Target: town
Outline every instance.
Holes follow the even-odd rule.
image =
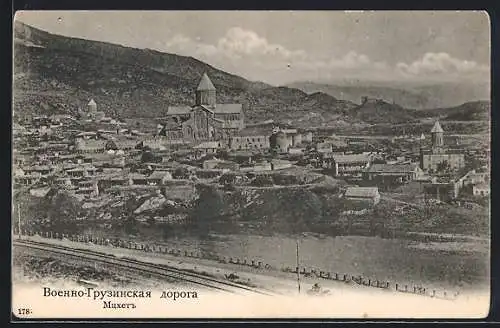
[[[398,203],[397,212],[408,208],[419,208],[447,203],[453,206],[471,208],[489,196],[489,153],[483,147],[462,149],[460,143],[446,144],[447,135],[438,120],[427,134],[394,136],[375,142],[369,138],[329,135],[274,122],[247,124],[241,104],[216,104],[216,90],[208,75],[204,73],[194,95],[194,105],[169,106],[165,117],[159,120],[156,133],[149,133],[135,129],[117,118],[108,117],[91,98],[86,108],[81,108],[77,116],[65,115],[37,116],[14,124],[14,162],[13,177],[15,190],[28,189],[32,197],[43,197],[51,192],[64,190],[82,201],[91,202],[127,191],[167,193],[184,192],[192,196],[189,187],[198,181],[223,186],[243,184],[251,186],[268,187],[279,185],[305,185],[309,182],[296,177],[302,173],[321,174],[342,182],[337,192],[340,199],[349,200],[351,205],[342,209],[345,215],[365,214],[385,197]],[[276,174],[296,178],[291,180],[272,178]]]

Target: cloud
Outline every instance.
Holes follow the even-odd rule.
[[[350,51],[344,56],[340,59],[336,59],[334,58],[330,60],[329,65],[331,67],[337,67],[342,68],[353,69],[357,68],[364,67],[371,64],[371,60],[367,56],[363,54],[359,54],[353,51]]]
[[[287,68],[292,67],[296,69],[327,70],[344,70],[366,68],[385,68],[386,64],[378,62],[373,63],[368,56],[351,51],[339,58],[317,58],[307,53],[301,49],[289,49],[282,45],[270,42],[265,38],[250,30],[243,29],[239,27],[233,27],[228,30],[225,35],[218,40],[215,44],[208,44],[194,40],[182,35],[176,35],[164,45],[166,50],[185,55],[195,56],[199,56],[204,59],[218,60],[221,61],[221,57],[225,59],[230,59],[234,61],[241,61],[246,60],[245,64],[263,67],[268,69],[279,68]]]
[[[427,52],[420,58],[410,63],[399,62],[395,65],[390,65],[382,61],[374,61],[366,55],[351,50],[339,57],[319,57],[300,49],[289,49],[282,45],[270,41],[253,31],[237,27],[231,27],[225,34],[212,44],[206,43],[181,35],[176,35],[166,43],[158,45],[161,50],[195,57],[220,68],[253,79],[277,84],[284,83],[294,80],[343,78],[398,79],[453,79],[460,76],[469,77],[480,77],[489,71],[489,67],[470,61],[458,59],[445,52]]]
[[[237,27],[233,27],[228,30],[224,36],[220,38],[216,44],[209,44],[201,42],[179,34],[175,36],[163,45],[164,50],[175,52],[179,54],[193,56],[200,56],[204,58],[215,57],[223,57],[226,59],[238,60],[245,59],[256,59],[256,61],[265,62],[266,59],[272,62],[279,60],[304,60],[307,56],[303,50],[290,50],[281,45],[270,43],[267,39],[260,36],[255,32]]]
[[[298,62],[299,66],[306,68],[326,69],[333,70],[348,70],[371,69],[383,69],[388,66],[383,62],[373,62],[367,55],[363,54],[359,54],[354,51],[350,51],[342,57],[338,58],[332,58],[324,60],[320,60],[306,61],[299,63]]]
[[[183,55],[192,56],[201,55],[207,57],[213,56],[219,54],[219,50],[215,46],[208,44],[201,43],[179,34],[175,36],[169,41],[164,45],[167,50]]]
[[[306,53],[302,50],[290,50],[281,45],[277,44],[269,43],[267,39],[258,35],[257,33],[237,27],[233,27],[228,30],[225,36],[218,41],[218,49],[219,49],[228,55],[238,58],[246,56],[264,56],[275,57],[283,59],[303,59],[306,57]]]
[[[428,52],[421,58],[409,64],[401,62],[396,65],[397,70],[402,73],[408,75],[419,76],[434,75],[465,74],[482,72],[490,70],[487,66],[479,64],[473,61],[462,60],[453,57],[447,53],[443,52],[437,53]]]

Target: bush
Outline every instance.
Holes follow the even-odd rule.
[[[175,179],[189,179],[190,175],[189,171],[187,168],[183,167],[177,167],[172,174],[172,177]]]
[[[235,184],[236,182],[236,175],[233,173],[226,173],[221,176],[219,180],[220,183],[225,185],[230,184]]]
[[[303,181],[297,177],[292,175],[288,175],[276,174],[278,175],[274,175],[273,178],[274,182],[278,185],[290,185],[303,184]]]
[[[274,184],[274,182],[271,176],[269,175],[257,175],[253,181],[252,181],[251,185],[256,186],[262,187],[267,186],[273,186]]]
[[[141,162],[146,163],[150,163],[155,162],[155,158],[156,159],[153,153],[149,151],[144,151],[141,156]]]

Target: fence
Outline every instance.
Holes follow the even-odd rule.
[[[141,251],[208,260],[218,261],[220,263],[251,267],[256,269],[277,270],[277,268],[270,265],[254,259],[242,259],[235,257],[227,257],[205,252],[183,250],[159,245],[152,245],[116,239],[97,237],[90,235],[67,234],[49,231],[38,232],[30,231],[22,231],[22,235],[32,236],[37,235],[47,238],[58,239],[67,239],[74,242],[92,243],[98,245],[111,246]],[[317,269],[302,267],[298,274],[303,276],[347,283],[354,283],[360,285],[405,293],[413,294],[448,300],[456,299],[459,294],[458,292],[450,293],[443,291],[438,291],[420,286],[412,286],[367,278],[360,275],[353,275],[335,272],[330,272]],[[279,270],[283,272],[297,274],[298,268],[283,267]]]

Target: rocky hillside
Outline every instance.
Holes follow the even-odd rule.
[[[396,104],[392,104],[381,100],[371,100],[353,108],[350,113],[350,116],[359,120],[360,121],[373,124],[382,123],[391,123],[410,122],[416,119],[417,115],[415,110],[406,109]]]
[[[28,193],[18,192],[15,196],[16,203],[20,204],[22,224],[25,228],[70,232],[93,233],[130,239],[132,235],[149,240],[170,236],[174,229],[192,234],[206,235],[212,232],[223,233],[255,233],[262,235],[278,233],[315,232],[326,234],[378,234],[390,237],[392,233],[404,233],[411,231],[450,233],[469,235],[473,231],[480,234],[487,234],[489,225],[488,206],[470,210],[439,206],[430,208],[426,211],[398,212],[395,208],[398,204],[383,201],[371,212],[361,215],[346,215],[341,213],[347,210],[365,210],[365,205],[339,198],[340,181],[330,179],[326,184],[319,184],[297,188],[291,185],[276,187],[235,186],[231,188],[202,184],[196,185],[196,198],[186,201],[175,200],[167,194],[136,192],[124,193],[116,197],[102,196],[99,201],[91,201],[79,200],[64,192],[60,192],[36,199]],[[12,224],[15,229],[18,220],[12,220]],[[12,214],[17,218],[17,206]]]
[[[456,121],[486,121],[490,120],[491,106],[490,102],[484,101],[477,101],[473,102],[468,102],[463,104],[459,106],[448,108],[440,108],[432,110],[427,110],[425,115],[429,115],[427,113],[431,112],[440,116],[445,120]]]
[[[423,109],[453,107],[462,103],[479,100],[486,100],[490,98],[489,83],[473,83],[466,81],[450,82],[438,84],[417,84],[403,81],[393,82],[351,81],[326,83],[306,82],[296,82],[288,85],[289,87],[296,88],[308,93],[319,92],[325,93],[334,97],[359,104],[362,97],[367,96],[373,98],[379,98],[389,102],[394,102],[406,108]]]
[[[243,104],[246,116],[250,120],[276,119],[295,120],[302,118],[306,114],[313,113],[318,117],[320,122],[331,120],[346,109],[355,105],[321,93],[309,95],[297,89],[282,87],[273,87],[260,82],[252,82],[235,75],[227,73],[191,57],[180,56],[146,49],[135,49],[112,44],[54,35],[17,22],[15,26],[15,115],[23,114],[51,112],[73,112],[87,103],[90,98],[94,98],[102,110],[109,114],[124,118],[148,117],[153,118],[163,116],[169,105],[189,104],[193,102],[194,91],[203,73],[207,71],[218,91],[218,102],[225,103],[235,102]]]
[[[122,192],[119,197],[103,195],[93,201],[78,199],[65,191],[61,191],[41,197],[32,197],[28,191],[18,191],[13,198],[20,206],[22,220],[25,227],[53,229],[76,227],[80,223],[92,221],[99,225],[108,224],[120,225],[130,219],[137,219],[145,221],[160,217],[163,222],[194,225],[196,231],[207,232],[215,225],[222,223],[236,224],[249,222],[266,230],[289,232],[296,228],[308,232],[311,226],[328,218],[340,210],[337,181],[330,178],[326,183],[300,188],[290,186],[270,187],[239,186],[231,190],[213,185],[197,184],[196,189],[196,197],[190,200],[181,201],[170,196],[168,191],[164,195],[153,191],[149,192],[139,191]],[[16,215],[18,209],[14,209]]]

